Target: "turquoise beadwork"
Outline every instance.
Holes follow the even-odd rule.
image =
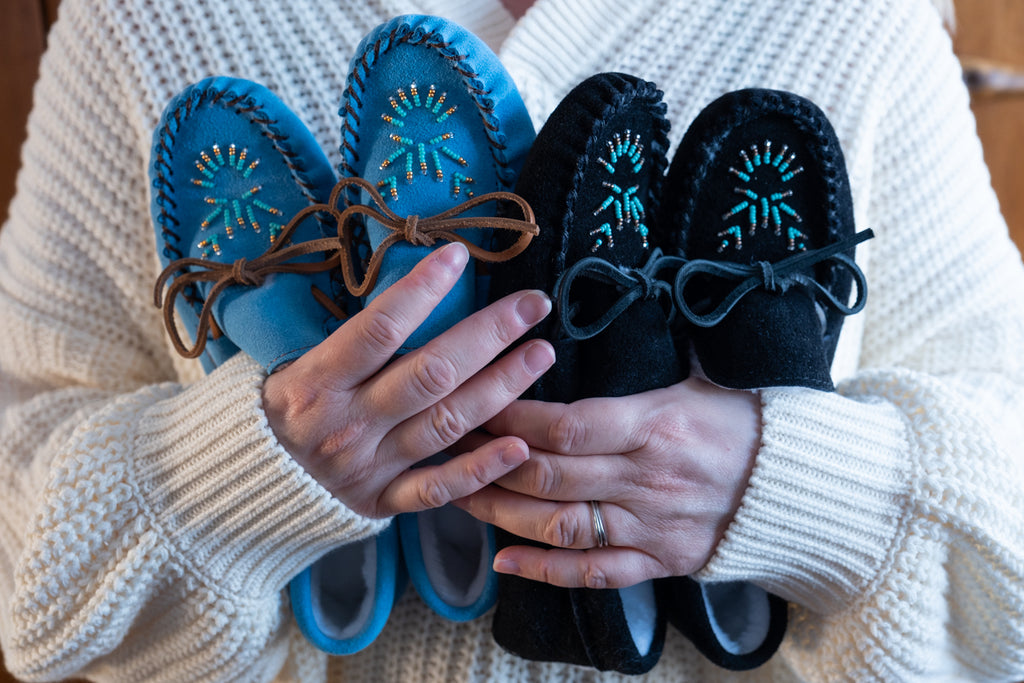
[[[405,184],[413,184],[418,176],[431,176],[435,182],[445,182],[445,164],[452,164],[463,169],[469,164],[449,142],[455,138],[453,131],[433,135],[425,141],[418,141],[406,135],[393,134],[388,137],[399,146],[384,159],[379,168],[385,171],[403,157],[402,178]],[[381,113],[381,117],[386,123],[399,129],[404,128],[407,120],[415,110],[424,113],[436,124],[443,124],[457,109],[457,105],[447,107],[442,111],[447,97],[446,93],[437,94],[435,86],[431,84],[425,99],[421,99],[416,82],[409,84],[407,93],[405,88],[398,88],[395,95],[389,97],[390,112]],[[469,186],[474,182],[471,176],[454,171],[450,173],[450,191],[454,198],[464,193],[469,198],[475,194]],[[377,186],[382,192],[382,196],[395,200],[399,198],[399,177],[396,173],[378,181]]]
[[[622,230],[624,226],[631,225],[639,236],[643,247],[647,249],[649,231],[644,222],[646,214],[643,203],[637,194],[640,188],[640,184],[633,184],[624,188],[622,184],[605,180],[601,185],[611,191],[605,198],[592,212],[593,217],[609,211],[614,215],[614,220],[608,219],[588,234],[595,238],[590,251],[595,252],[601,247],[614,248],[614,233]],[[608,158],[598,157],[597,164],[610,176],[618,175],[620,182],[624,176],[632,180],[643,168],[645,161],[643,154],[644,150],[640,134],[633,135],[629,129],[622,133],[614,133],[611,140],[606,141],[607,154]]]
[[[787,156],[788,148],[787,144],[773,157],[771,152],[772,142],[766,139],[762,147],[755,143],[747,149],[741,149],[738,154],[742,162],[742,170],[732,166],[727,170],[746,184],[756,179],[763,185],[767,179],[776,185],[777,192],[759,193],[746,185],[733,188],[735,193],[745,198],[721,215],[723,221],[730,222],[733,217],[745,212],[747,217],[747,234],[754,235],[758,229],[765,229],[771,225],[775,235],[784,235],[789,251],[805,250],[807,236],[788,222],[802,223],[802,216],[785,200],[793,195],[792,191],[778,186],[786,183],[805,169],[800,167],[790,170],[797,154]],[[716,234],[722,238],[718,248],[719,253],[730,247],[742,250],[742,226],[731,223],[727,228]]]
[[[256,212],[268,214],[272,217],[281,217],[283,212],[255,196],[263,189],[260,184],[249,185],[247,190],[236,196],[225,196],[217,193],[218,187],[235,187],[237,178],[248,179],[260,163],[259,158],[249,161],[247,148],[240,149],[233,143],[229,145],[226,158],[219,144],[213,144],[210,151],[201,150],[194,165],[199,174],[191,179],[192,184],[212,191],[203,200],[213,208],[202,220],[199,227],[205,231],[218,223],[223,230],[223,236],[233,240],[236,229],[250,228],[256,233],[260,233],[262,228]],[[202,257],[207,258],[221,254],[221,233],[213,233],[203,238],[196,246],[202,250]],[[268,223],[272,233],[271,243],[283,226],[271,219]]]

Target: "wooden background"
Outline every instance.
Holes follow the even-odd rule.
[[[972,73],[978,58],[996,67],[996,75],[1009,83],[1017,73],[1016,86],[1002,89],[980,88],[973,91],[972,102],[994,186],[1018,248],[1024,249],[1024,84],[1024,37],[1024,0],[959,0],[954,44],[957,52]],[[44,48],[47,29],[56,17],[59,0],[5,0],[5,20],[0,22],[0,92],[7,93],[0,113],[0,225],[6,220],[9,201],[14,192],[20,147],[24,136],[25,122],[31,103],[31,88],[36,76],[38,60]],[[0,683],[16,683],[1,665]]]

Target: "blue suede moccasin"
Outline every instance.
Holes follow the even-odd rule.
[[[279,257],[293,245],[327,239],[329,229],[318,220],[305,220],[286,230],[289,219],[304,209],[327,199],[336,180],[329,163],[308,129],[284,103],[262,85],[240,79],[215,76],[186,88],[168,104],[155,132],[151,157],[152,207],[159,257],[165,269],[156,286],[157,306],[162,305],[163,284],[169,282],[165,320],[173,342],[183,356],[200,357],[207,371],[242,348],[270,372],[316,345],[340,324],[338,311],[331,303],[332,282],[325,256],[294,252],[282,262]],[[190,348],[178,332],[171,313],[173,305],[194,343]]]
[[[327,159],[304,124],[266,87],[240,79],[217,77],[190,86],[170,102],[155,135],[150,169],[154,187],[153,212],[161,261],[165,267],[155,289],[159,302],[166,282],[171,281],[164,307],[165,320],[174,345],[187,357],[201,356],[208,372],[242,349],[271,372],[324,340],[357,305],[354,299],[340,299],[348,310],[340,310],[332,295],[332,281],[340,262],[331,253],[348,255],[336,233],[337,212],[324,202],[336,195],[334,175]],[[293,612],[302,631],[313,644],[332,654],[348,654],[366,647],[379,634],[405,581],[395,523],[378,536],[340,547],[298,575],[290,584]],[[173,324],[175,307],[195,345],[189,348]]]
[[[345,269],[345,281],[350,293],[367,302],[410,271],[438,242],[462,241],[468,247],[472,261],[454,288],[399,350],[401,354],[421,346],[479,308],[474,261],[504,260],[519,253],[536,233],[529,207],[509,193],[535,134],[527,112],[511,78],[488,46],[463,28],[441,17],[400,16],[376,28],[364,38],[353,57],[340,113],[343,118],[340,175],[359,180],[345,197],[350,211],[361,212],[365,229],[372,254],[362,277]],[[494,604],[497,580],[491,566],[494,553],[493,530],[452,505],[398,518],[398,528],[409,577],[420,596],[438,614],[450,620],[463,621],[479,617]],[[488,252],[493,229],[506,228],[519,235],[512,246],[499,253]],[[524,221],[503,216],[511,205],[516,203]]]
[[[298,575],[288,584],[293,613],[302,632],[316,648],[333,655],[346,655],[356,653],[371,644],[382,631],[395,603],[404,591],[408,579],[402,560],[397,526],[394,522],[375,537],[336,548]]]
[[[352,204],[370,205],[383,203],[400,218],[416,216],[420,223],[488,193],[511,191],[535,132],[515,84],[496,56],[481,40],[457,24],[438,17],[413,15],[396,17],[365,36],[352,60],[340,114],[343,118],[340,173],[343,177],[358,176],[369,182],[381,196],[376,198],[364,188],[349,195]],[[370,218],[365,222],[371,249],[377,253],[387,243],[375,285],[358,291],[369,301],[412,269],[431,249],[435,239],[410,223],[399,228]],[[471,264],[453,290],[406,343],[404,350],[416,349],[477,309],[475,273]],[[467,221],[456,235],[466,240],[474,258],[486,257],[486,252],[473,246],[488,246],[491,231],[468,220],[474,217],[493,217],[499,205],[474,205],[458,214]],[[394,240],[400,230],[404,239]]]
[[[494,605],[497,595],[497,575],[492,569],[496,546],[493,526],[482,523],[453,505],[445,506],[413,514],[400,514],[397,521],[404,562],[409,579],[425,603],[437,614],[451,621],[462,622],[474,619],[482,615]],[[432,463],[445,458],[443,453],[427,460]]]

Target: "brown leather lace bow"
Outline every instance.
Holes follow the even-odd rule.
[[[342,259],[341,267],[347,289],[353,296],[360,297],[371,291],[376,282],[384,254],[389,247],[401,240],[417,245],[432,246],[437,239],[464,244],[473,258],[489,263],[506,261],[520,254],[539,232],[532,209],[525,199],[511,192],[493,192],[477,196],[435,216],[423,218],[416,215],[401,217],[388,208],[383,198],[372,184],[360,178],[346,178],[337,184],[332,192],[330,203],[336,207],[339,193],[349,185],[357,185],[366,191],[376,208],[357,204],[348,207],[338,215],[338,228],[346,253],[351,253],[351,231],[345,228],[356,215],[364,215],[377,221],[392,231],[371,255],[362,284],[357,282],[351,259]],[[518,238],[510,247],[498,252],[488,252],[454,231],[472,228],[504,229],[520,233]],[[505,217],[459,217],[465,212],[491,201],[508,201],[517,205],[522,213],[523,220]]]
[[[202,354],[208,333],[213,330],[216,338],[220,333],[212,316],[212,304],[225,288],[233,285],[260,286],[268,275],[276,273],[316,273],[340,266],[347,289],[353,296],[362,297],[375,286],[384,252],[396,242],[404,240],[416,245],[430,246],[438,239],[464,243],[473,258],[487,262],[506,261],[520,254],[539,231],[532,209],[524,199],[511,192],[496,192],[480,195],[435,216],[424,218],[414,215],[402,218],[390,210],[374,186],[361,177],[343,178],[334,187],[327,204],[313,204],[299,211],[284,227],[275,242],[261,255],[251,260],[239,259],[232,263],[223,263],[201,258],[182,258],[171,263],[161,272],[155,284],[154,304],[163,310],[164,323],[176,351],[184,357],[195,358]],[[349,223],[357,215],[366,215],[393,231],[372,254],[363,281],[358,283],[352,261],[352,230]],[[200,311],[194,344],[191,348],[186,345],[177,328],[173,315],[175,299],[187,288],[202,282],[213,283]],[[284,247],[296,227],[310,216],[322,212],[337,219],[338,236],[307,241]],[[520,233],[519,237],[509,248],[496,252],[487,251],[453,231],[470,228],[506,229]],[[523,220],[504,217],[460,217],[463,213],[489,201],[510,201],[519,207],[523,215]],[[353,205],[341,210],[337,207],[342,192],[353,185],[365,190],[376,207]],[[343,315],[324,294],[319,296],[314,289],[314,297],[338,317]],[[327,254],[323,261],[295,263],[293,259],[319,252]],[[164,287],[172,277],[167,293],[163,296]]]

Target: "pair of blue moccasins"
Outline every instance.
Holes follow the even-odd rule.
[[[702,374],[722,386],[740,389],[793,385],[832,390],[828,370],[843,317],[864,306],[865,282],[854,264],[851,201],[841,151],[823,112],[796,95],[760,90],[733,92],[709,106],[690,127],[669,169],[666,110],[655,85],[623,74],[599,74],[578,85],[560,104],[536,138],[522,101],[499,60],[481,41],[457,25],[437,17],[405,16],[381,25],[363,40],[353,58],[342,105],[340,182],[303,123],[263,86],[232,78],[212,78],[189,87],[169,104],[153,140],[153,212],[164,270],[156,293],[175,347],[212,369],[242,349],[271,372],[316,345],[429,252],[433,238],[464,241],[478,260],[498,260],[483,279],[471,264],[453,290],[401,350],[417,348],[487,302],[518,289],[537,288],[553,293],[558,312],[531,332],[555,345],[557,363],[528,393],[533,398],[557,401],[635,393],[679,382],[690,372],[691,347]],[[717,665],[738,670],[759,666],[775,652],[786,629],[786,602],[748,583],[703,586],[683,576],[616,590],[565,589],[492,573],[495,548],[526,542],[447,507],[403,516],[375,538],[337,548],[300,574],[289,586],[295,618],[311,643],[332,654],[351,654],[374,642],[407,580],[440,616],[459,621],[478,618],[496,604],[493,635],[505,649],[529,659],[566,662],[634,674],[650,670],[659,658],[668,621]],[[420,231],[406,217],[450,216],[453,209],[475,229]],[[488,193],[516,190],[524,222],[497,218]],[[184,325],[192,345],[177,332],[176,320]],[[855,281],[858,301],[845,306]]]
[[[242,349],[271,372],[325,340],[348,317],[405,274],[430,251],[433,239],[465,239],[472,255],[486,258],[495,202],[475,203],[493,193],[512,189],[535,132],[520,97],[496,56],[477,38],[460,27],[437,17],[399,17],[365,36],[353,59],[342,106],[341,184],[309,130],[287,106],[263,86],[236,78],[214,77],[188,87],[170,102],[155,133],[150,170],[153,186],[152,210],[164,272],[156,290],[172,340],[182,355],[199,358],[208,372]],[[452,505],[418,514],[401,515],[377,537],[338,548],[301,573],[290,584],[293,611],[304,633],[317,647],[334,654],[354,653],[372,643],[409,578],[426,603],[445,618],[460,621],[478,618],[495,604],[497,585],[491,566],[495,552],[493,530]],[[477,309],[483,295],[471,264],[446,298],[406,342],[400,352],[416,349]],[[536,227],[524,220],[517,241],[524,247]],[[430,228],[430,218],[457,207],[459,214]],[[474,223],[474,229],[450,233],[459,220]],[[423,218],[410,236],[405,216]]]

